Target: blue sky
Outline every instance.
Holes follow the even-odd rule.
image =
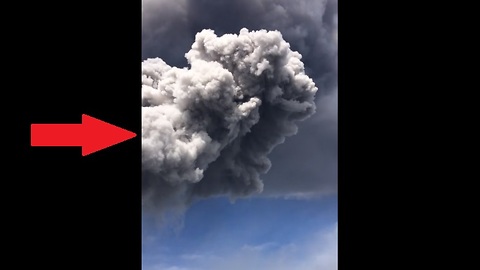
[[[238,200],[234,203],[223,197],[209,199],[198,202],[188,209],[183,218],[182,223],[171,226],[158,226],[155,222],[144,216],[143,229],[143,270],[158,270],[162,269],[173,270],[242,269],[290,269],[326,269],[336,269],[337,196],[330,196],[319,199],[251,198]]]

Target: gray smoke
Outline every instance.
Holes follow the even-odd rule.
[[[149,58],[142,63],[142,182],[144,206],[163,209],[186,206],[193,198],[217,195],[228,195],[234,198],[261,192],[264,185],[260,177],[268,171],[271,165],[268,155],[277,145],[283,143],[286,137],[296,134],[298,121],[305,120],[315,112],[315,95],[317,88],[313,80],[306,75],[300,54],[292,50],[279,31],[249,31],[244,28],[237,34],[216,35],[213,30],[203,30],[197,34],[189,52],[185,54],[189,68],[172,67],[159,58]]]
[[[185,52],[189,50],[196,33],[204,29],[214,29],[217,34],[237,33],[241,28],[275,30],[279,30],[285,39],[291,44],[292,48],[302,54],[307,73],[314,79],[321,92],[332,91],[336,86],[337,48],[337,0],[194,0],[143,0],[142,51],[142,58],[162,57],[167,63],[177,66],[184,66],[186,62],[183,56]]]

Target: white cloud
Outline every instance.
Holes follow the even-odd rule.
[[[256,251],[254,252],[264,251],[274,247],[278,245],[277,244],[272,242],[267,242],[269,243],[265,243],[258,245],[244,245],[241,249],[241,250],[250,251]]]
[[[195,254],[183,254],[185,255],[181,255],[181,258],[185,260],[198,260],[205,259],[205,255]]]
[[[143,270],[223,270],[227,269],[232,270],[259,269],[292,270],[337,270],[337,248],[338,228],[337,223],[325,229],[314,233],[304,241],[300,241],[281,245],[277,243],[269,242],[261,244],[253,245],[246,244],[240,247],[235,251],[224,255],[220,249],[215,256],[200,253],[184,254],[179,256],[179,260],[175,266],[159,265],[152,267],[147,267]]]

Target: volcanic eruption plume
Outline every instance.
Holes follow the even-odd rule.
[[[165,209],[188,204],[193,198],[217,195],[227,195],[233,198],[261,192],[264,186],[259,175],[267,173],[271,165],[268,154],[288,136],[294,135],[297,131],[296,122],[306,119],[316,111],[314,99],[317,88],[312,79],[305,75],[300,53],[291,50],[279,31],[250,31],[244,28],[237,34],[218,36],[211,30],[204,30],[197,34],[189,52],[185,54],[190,67],[182,68],[172,67],[159,58],[144,60],[142,65],[142,187],[144,206]]]

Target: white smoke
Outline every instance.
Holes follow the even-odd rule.
[[[142,163],[143,177],[142,181],[145,204],[163,208],[170,204],[187,203],[194,197],[217,195],[243,196],[262,191],[263,185],[259,175],[268,172],[271,165],[267,155],[288,136],[294,135],[297,131],[296,122],[307,118],[315,112],[314,98],[317,88],[312,79],[305,75],[301,55],[292,50],[279,31],[249,31],[244,28],[238,34],[227,34],[219,37],[211,30],[204,30],[197,34],[190,51],[186,55],[190,68],[171,67],[159,58],[145,60],[142,64]]]

